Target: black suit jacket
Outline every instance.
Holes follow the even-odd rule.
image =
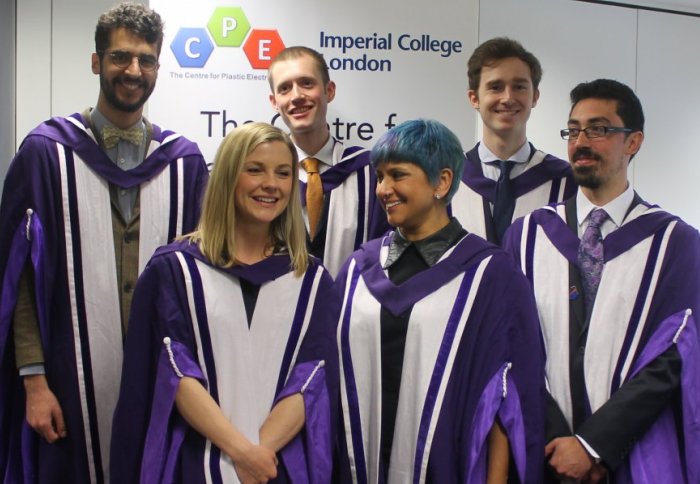
[[[579,296],[570,300],[570,338],[569,342],[570,354],[569,364],[573,413],[573,433],[585,440],[598,454],[605,465],[612,470],[616,469],[627,456],[636,441],[640,439],[670,401],[678,396],[680,383],[681,359],[676,347],[672,347],[653,361],[637,375],[622,385],[601,408],[592,413],[588,401],[584,375],[584,355],[591,349],[586,347],[588,329],[590,320],[586,318],[581,277],[577,267],[569,264],[569,286],[577,288]],[[572,435],[572,431],[554,399],[549,397],[547,424],[547,442],[557,437]],[[567,223],[572,230],[577,233],[576,196],[565,203]],[[627,214],[643,200],[636,194]]]

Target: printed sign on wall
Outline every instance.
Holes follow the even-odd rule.
[[[305,45],[324,54],[337,88],[336,99],[329,105],[328,122],[332,135],[349,145],[371,146],[387,129],[405,120],[420,117],[436,119],[452,128],[467,148],[474,144],[475,118],[467,100],[466,62],[477,41],[477,33],[464,28],[476,12],[476,2],[450,2],[442,0],[428,4],[413,0],[402,2],[352,2],[301,0],[295,2],[213,1],[188,2],[183,0],[157,0],[149,3],[165,20],[166,34],[160,58],[158,85],[149,103],[149,118],[196,141],[210,163],[223,136],[239,124],[251,121],[266,121],[285,129],[284,124],[270,105],[267,69],[274,56],[286,46]]]

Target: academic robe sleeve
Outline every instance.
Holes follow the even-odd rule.
[[[182,233],[185,234],[194,231],[199,221],[205,191],[209,178],[209,174],[204,157],[200,154],[188,156],[185,172],[184,198],[187,204],[184,208]]]
[[[677,398],[682,374],[681,356],[675,346],[670,346],[650,360],[620,387],[603,406],[581,425],[577,432],[600,456],[611,469],[616,469],[673,398]],[[671,314],[689,309],[696,314],[700,303],[700,238],[696,230],[685,224],[679,223],[670,239],[668,254],[661,271],[660,289],[664,294],[657,295],[649,316],[658,322],[652,327],[656,330]],[[654,335],[645,334],[643,338],[648,339]]]
[[[635,444],[626,461],[615,473],[615,482],[621,484],[654,484],[660,482],[700,482],[700,436],[700,349],[698,345],[698,332],[696,319],[691,309],[677,313],[665,319],[641,353],[632,370],[633,376],[671,348],[674,348],[682,361],[680,376],[680,390],[676,405],[666,407],[655,420],[652,425]]]
[[[465,414],[439,420],[434,435],[455,435],[469,446],[464,447],[460,462],[468,463],[459,475],[463,482],[487,482],[488,434],[497,419],[501,422],[509,441],[512,474],[521,482],[542,482],[544,454],[544,425],[545,409],[544,376],[544,353],[535,303],[525,278],[512,264],[507,255],[500,251],[494,257],[484,276],[468,322],[455,365],[460,373],[461,384],[447,389],[444,401],[452,400],[451,392],[463,392],[464,404],[459,406]],[[450,443],[444,439],[434,439],[432,447],[429,467],[454,465],[449,454]]]
[[[11,327],[22,273],[25,266],[31,264],[35,267],[38,299],[37,306],[46,338],[46,308],[43,302],[43,295],[45,243],[42,223],[33,213],[27,212],[26,217],[17,226],[15,230],[7,230],[12,236],[4,240],[3,253],[4,263],[2,276],[0,280],[0,446],[0,475],[6,476],[7,482],[21,480],[27,468],[36,468],[35,458],[39,435],[30,430],[26,422],[24,389],[22,379],[15,368],[14,348],[11,342]]]
[[[545,402],[544,367],[545,355],[534,296],[528,291],[529,287],[526,278],[515,269],[511,269],[512,271],[500,302],[503,306],[505,323],[508,328],[507,337],[508,365],[503,369],[502,378],[498,387],[501,402],[498,412],[498,417],[507,433],[514,466],[521,482],[540,482],[542,478],[542,463],[544,456],[544,432]],[[505,275],[507,271],[501,270],[501,274]]]
[[[186,427],[184,420],[174,410],[174,397],[181,377],[189,376],[200,380],[207,387],[194,356],[196,353],[187,301],[182,272],[173,255],[153,258],[137,282],[126,342],[120,394],[114,416],[111,452],[111,482],[161,482],[174,472],[173,468]]]
[[[594,412],[575,432],[592,447],[610,469],[615,470],[622,462],[635,444],[651,426],[664,408],[668,405],[679,386],[681,370],[681,360],[676,347],[671,347],[649,363],[631,379],[620,387],[603,406]]]
[[[48,305],[60,285],[53,283],[60,266],[59,255],[61,249],[62,220],[55,216],[61,204],[56,187],[60,187],[60,179],[55,160],[55,144],[43,137],[30,134],[25,138],[10,165],[5,179],[0,206],[0,293],[0,472],[9,482],[20,481],[27,471],[38,472],[39,464],[36,460],[39,437],[26,423],[24,387],[15,367],[15,349],[12,336],[12,321],[17,301],[19,283],[22,269],[31,262],[34,272],[34,292],[41,342],[46,358],[51,357],[51,348],[47,346],[50,336]],[[54,392],[58,394],[55,385],[63,385],[63,381],[50,380],[57,373],[50,370],[47,376]]]
[[[299,393],[303,396],[305,411],[305,423],[300,433],[280,451],[281,456],[292,482],[319,484],[330,482],[333,463],[332,453],[336,432],[339,384],[337,349],[335,343],[335,322],[338,316],[339,301],[333,290],[333,280],[324,269],[315,301],[309,328],[302,343],[296,363],[283,389],[277,396],[273,405],[288,396]]]

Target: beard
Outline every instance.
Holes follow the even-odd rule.
[[[136,101],[132,103],[128,103],[121,100],[117,97],[116,90],[116,85],[126,79],[130,77],[123,74],[116,77],[110,81],[106,79],[103,73],[100,73],[100,84],[102,93],[109,104],[116,109],[120,111],[132,113],[141,109],[152,93],[155,86],[155,82],[150,83],[146,80],[142,78],[138,81],[144,89],[143,95]]]
[[[575,161],[582,158],[593,159],[601,163],[602,159],[601,156],[589,149],[591,148],[583,147],[577,149],[571,158],[571,162],[575,183],[580,186],[591,189],[596,189],[600,187],[602,181],[597,173],[597,166],[576,166]]]
[[[602,182],[600,178],[597,175],[595,167],[587,166],[585,167],[573,167],[573,176],[575,183],[579,186],[591,189],[595,189],[599,188]]]

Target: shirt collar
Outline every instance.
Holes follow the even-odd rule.
[[[618,227],[622,224],[629,208],[634,198],[634,190],[629,182],[627,189],[620,195],[603,206],[599,207],[592,203],[583,193],[580,189],[577,191],[576,201],[578,225],[581,226],[587,219],[591,211],[598,208],[604,209],[608,215],[609,219]]]
[[[410,241],[404,238],[396,228],[390,244],[387,258],[383,266],[385,270],[396,262],[410,245],[414,245],[416,249],[428,266],[432,266],[436,264],[447,250],[468,233],[464,230],[456,218],[452,217],[448,225],[426,238],[419,241]]]
[[[531,148],[529,142],[526,140],[522,146],[512,155],[507,159],[519,163],[525,163],[529,161],[531,157]],[[479,143],[478,150],[479,157],[482,163],[491,163],[500,161],[500,158],[495,155],[486,145],[483,140]]]
[[[329,136],[327,141],[321,149],[317,153],[313,154],[309,154],[296,145],[296,147],[298,158],[300,162],[310,157],[316,158],[322,163],[329,166],[333,166],[333,156],[334,146],[336,142],[332,136]]]

